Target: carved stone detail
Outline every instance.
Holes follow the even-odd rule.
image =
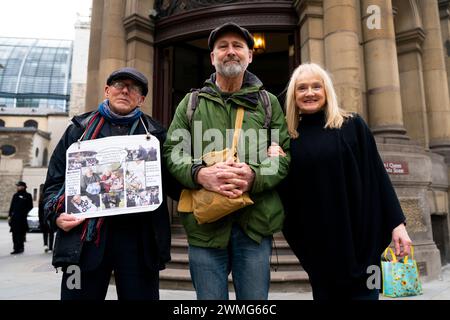
[[[427,228],[426,224],[423,218],[421,205],[420,204],[420,199],[415,197],[409,198],[401,198],[400,201],[401,206],[406,218],[408,232],[426,232]]]

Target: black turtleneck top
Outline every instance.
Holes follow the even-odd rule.
[[[361,117],[356,115],[346,120],[340,129],[325,129],[325,115],[323,111],[312,114],[303,114],[298,126],[299,138],[291,140],[291,165],[290,174],[281,188],[281,195],[285,206],[286,218],[283,232],[289,244],[310,276],[317,281],[325,281],[343,286],[353,279],[364,279],[371,275],[366,274],[368,265],[379,265],[382,252],[390,243],[392,230],[406,220],[404,216],[392,185],[377,150],[376,144],[370,130]]]

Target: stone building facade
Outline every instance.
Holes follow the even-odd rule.
[[[0,216],[7,216],[12,196],[16,191],[15,183],[19,180],[25,181],[28,187],[27,191],[32,194],[35,206],[37,207],[41,189],[45,181],[48,163],[54,150],[70,121],[69,116],[79,113],[79,109],[84,109],[86,86],[90,19],[80,16],[75,26],[75,40],[11,38],[0,38],[0,181]]]
[[[280,1],[126,0],[93,0],[88,71],[88,87],[86,99],[86,111],[95,108],[103,96],[105,80],[111,71],[122,66],[131,66],[142,70],[150,80],[150,91],[143,109],[168,126],[177,104],[190,87],[198,87],[212,70],[206,43],[209,32],[216,26],[227,21],[237,22],[252,32],[266,34],[266,50],[256,55],[249,69],[261,77],[267,88],[283,99],[283,90],[293,69],[301,62],[315,61],[325,67],[333,76],[342,108],[362,114],[375,135],[378,147],[407,217],[407,228],[414,240],[419,268],[424,279],[437,278],[441,265],[450,261],[449,207],[450,121],[449,85],[450,59],[450,0],[310,0]]]

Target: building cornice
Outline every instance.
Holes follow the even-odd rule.
[[[127,42],[136,41],[142,42],[153,46],[153,36],[155,28],[155,24],[153,20],[148,17],[144,17],[138,14],[133,14],[124,18],[123,21],[124,27],[126,32]]]
[[[293,4],[294,7],[299,17],[299,26],[303,25],[308,18],[316,18],[323,19],[323,0],[295,0]]]
[[[50,140],[51,133],[43,131],[33,127],[0,127],[0,134],[12,134],[10,133],[17,134],[29,134],[33,135],[36,134],[48,140]]]
[[[439,4],[438,2],[439,7],[440,19],[449,19],[450,17],[450,0],[439,0]]]
[[[416,28],[408,30],[396,34],[396,38],[397,50],[398,54],[402,54],[416,51],[422,53],[422,44],[425,38],[425,31],[421,28]]]
[[[199,37],[207,37],[211,30],[222,23],[229,22],[234,22],[247,28],[251,32],[256,29],[259,31],[281,31],[290,30],[299,22],[291,1],[278,1],[280,2],[267,1],[257,2],[238,2],[226,5],[211,6],[178,14],[157,20],[156,24],[155,43],[160,44],[183,39]]]
[[[35,108],[12,108],[0,107],[0,116],[6,116],[29,117],[44,117],[53,116],[66,117],[69,115],[68,112],[53,110],[55,109]]]

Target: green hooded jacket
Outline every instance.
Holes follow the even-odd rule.
[[[178,106],[168,132],[163,151],[168,170],[185,188],[194,189],[200,188],[193,178],[194,167],[201,165],[201,155],[214,150],[220,151],[226,147],[231,147],[235,121],[238,106],[243,106],[245,111],[238,148],[239,161],[247,163],[255,173],[255,178],[249,194],[254,204],[241,209],[213,223],[198,224],[192,214],[181,213],[181,220],[187,234],[189,244],[202,247],[221,248],[227,247],[231,232],[232,223],[237,222],[249,237],[259,243],[264,236],[269,236],[281,230],[284,217],[283,207],[278,194],[274,189],[288,174],[290,158],[289,148],[290,144],[285,118],[277,98],[269,93],[272,107],[272,116],[269,130],[263,128],[266,111],[257,97],[263,83],[254,75],[246,70],[244,77],[242,88],[224,100],[215,84],[215,73],[208,79],[199,93],[199,102],[190,124],[186,114],[189,98],[188,93]],[[286,157],[267,157],[267,149],[271,141],[277,142],[286,153]]]

